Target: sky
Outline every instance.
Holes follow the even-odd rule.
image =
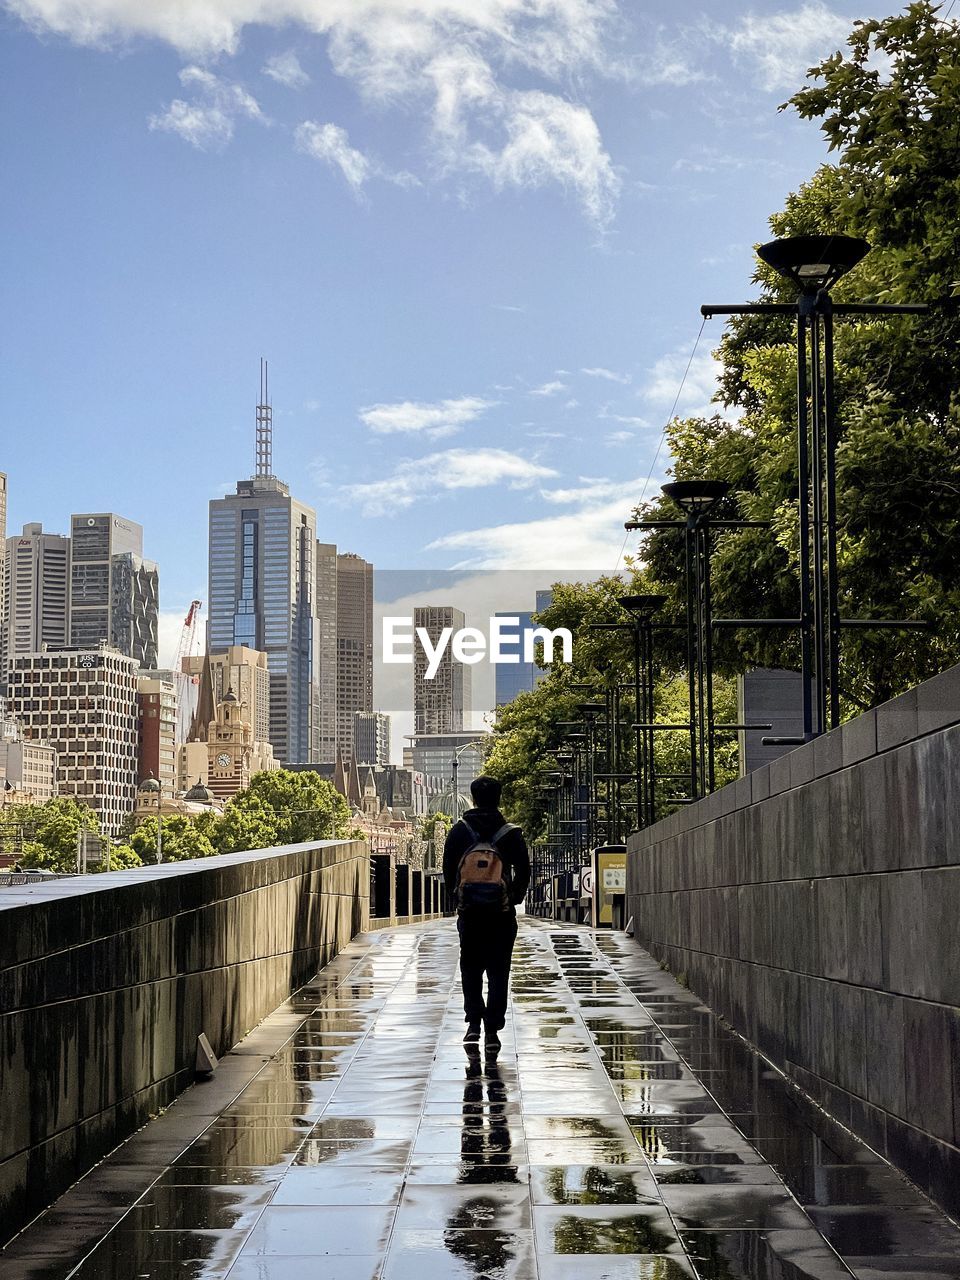
[[[767,219],[827,155],[818,128],[776,108],[802,84],[805,68],[841,47],[855,19],[897,11],[893,0],[695,3],[660,0],[140,0],[0,0],[2,327],[4,410],[0,468],[9,474],[8,533],[29,520],[65,532],[70,511],[113,510],[143,523],[145,554],[159,562],[166,651],[191,597],[206,598],[206,503],[252,473],[260,356],[269,359],[276,473],[318,511],[318,535],[389,570],[462,569],[614,570],[621,560],[629,510],[666,477],[661,433],[669,414],[707,411],[713,393],[720,320],[707,323],[697,347],[701,302],[738,302],[752,297],[753,245],[769,238]]]

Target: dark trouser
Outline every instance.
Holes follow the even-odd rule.
[[[499,1030],[504,1026],[513,946],[517,935],[517,920],[513,913],[496,913],[492,918],[482,908],[473,915],[465,913],[458,916],[457,926],[460,937],[460,963],[465,1019],[468,1023],[484,1023],[489,1030]],[[482,985],[484,971],[487,976],[487,1001],[484,1005]]]

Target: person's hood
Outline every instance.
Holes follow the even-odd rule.
[[[464,812],[462,820],[483,839],[490,839],[507,821],[498,809],[483,808],[484,809],[473,808]]]

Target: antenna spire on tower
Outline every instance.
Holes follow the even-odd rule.
[[[268,477],[273,475],[272,460],[272,407],[269,400],[268,381],[268,365],[266,359],[260,358],[260,396],[256,411],[256,477]]]

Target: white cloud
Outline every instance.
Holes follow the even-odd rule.
[[[585,107],[541,91],[509,92],[502,96],[498,105],[507,141],[498,149],[478,140],[463,155],[468,167],[486,175],[498,189],[508,186],[522,188],[543,186],[546,182],[558,182],[576,193],[591,220],[601,229],[611,221],[622,183],[603,145],[599,129],[590,111]]]
[[[362,409],[359,414],[360,420],[377,434],[411,433],[424,432],[431,437],[453,434],[463,426],[477,419],[496,403],[479,397],[467,396],[432,404],[419,402],[403,402],[392,404],[378,404]]]
[[[621,183],[589,108],[558,93],[512,87],[505,79],[520,69],[569,90],[589,73],[620,74],[620,69],[606,51],[605,36],[619,15],[615,0],[151,0],[6,0],[7,7],[38,32],[54,32],[86,45],[113,46],[139,38],[165,41],[188,57],[208,59],[237,53],[245,26],[298,27],[326,38],[334,73],[353,81],[365,96],[381,103],[401,103],[429,112],[432,162],[438,175],[482,175],[498,189],[558,184],[575,195],[591,220],[602,228],[611,220]],[[154,125],[180,132],[196,145],[221,144],[229,128],[198,106],[177,102]],[[277,55],[265,69],[284,83],[298,83],[303,73],[293,55]]]
[[[345,486],[343,492],[348,501],[359,503],[365,515],[381,515],[410,507],[416,502],[428,499],[439,491],[483,488],[497,485],[517,489],[529,488],[539,480],[554,476],[556,472],[505,450],[486,448],[477,450],[453,449],[400,463],[392,475],[382,480]]]
[[[528,394],[532,396],[547,397],[551,397],[567,390],[566,384],[561,381],[555,380],[543,384],[539,387],[530,390]]]
[[[585,375],[625,385],[631,383],[631,376],[628,374],[621,374],[602,367],[595,367],[591,368],[584,368],[580,371]]]
[[[188,606],[175,610],[161,610],[158,615],[158,660],[159,670],[172,669],[183,632],[183,625]],[[204,625],[201,619],[195,634],[193,653],[202,652],[202,640]]]
[[[262,69],[263,73],[283,86],[293,89],[301,89],[310,83],[310,77],[303,68],[296,53],[292,50],[270,56]]]
[[[852,24],[850,18],[835,12],[819,0],[807,0],[799,8],[766,15],[748,13],[736,28],[719,28],[718,36],[730,49],[736,59],[753,66],[764,90],[796,89],[801,84],[808,69],[844,45]]]
[[[332,123],[319,124],[312,121],[305,121],[296,128],[294,135],[296,147],[302,152],[339,170],[355,193],[359,195],[365,182],[374,176],[403,186],[421,185],[415,176],[407,172],[392,172],[350,144],[346,130]]]
[[[374,172],[371,162],[362,152],[350,146],[347,131],[332,123],[319,124],[308,121],[299,125],[295,132],[295,141],[299,150],[338,169],[356,193]]]
[[[607,443],[611,445],[621,445],[629,442],[635,439],[634,433],[627,431],[615,431],[607,434],[605,438]]]
[[[490,569],[548,569],[556,564],[558,547],[562,547],[564,569],[614,570],[624,543],[624,522],[629,519],[645,481],[634,479],[625,481],[588,481],[577,488],[546,491],[542,496],[556,505],[572,505],[576,510],[535,520],[492,526],[445,535],[430,544],[430,549],[467,552],[469,557],[454,566]]]
[[[228,81],[200,67],[188,66],[181,70],[179,78],[183,87],[196,90],[197,97],[190,102],[175,98],[163,112],[149,116],[149,127],[153,130],[174,132],[199,150],[213,150],[222,148],[232,139],[237,118],[241,117],[264,122],[265,118],[255,98],[239,85]]]
[[[720,364],[710,352],[700,352],[695,355],[688,370],[689,351],[677,350],[658,359],[649,371],[649,378],[639,394],[652,406],[680,416],[709,417],[721,411],[720,406],[712,401],[718,389],[718,380],[721,370]]]

